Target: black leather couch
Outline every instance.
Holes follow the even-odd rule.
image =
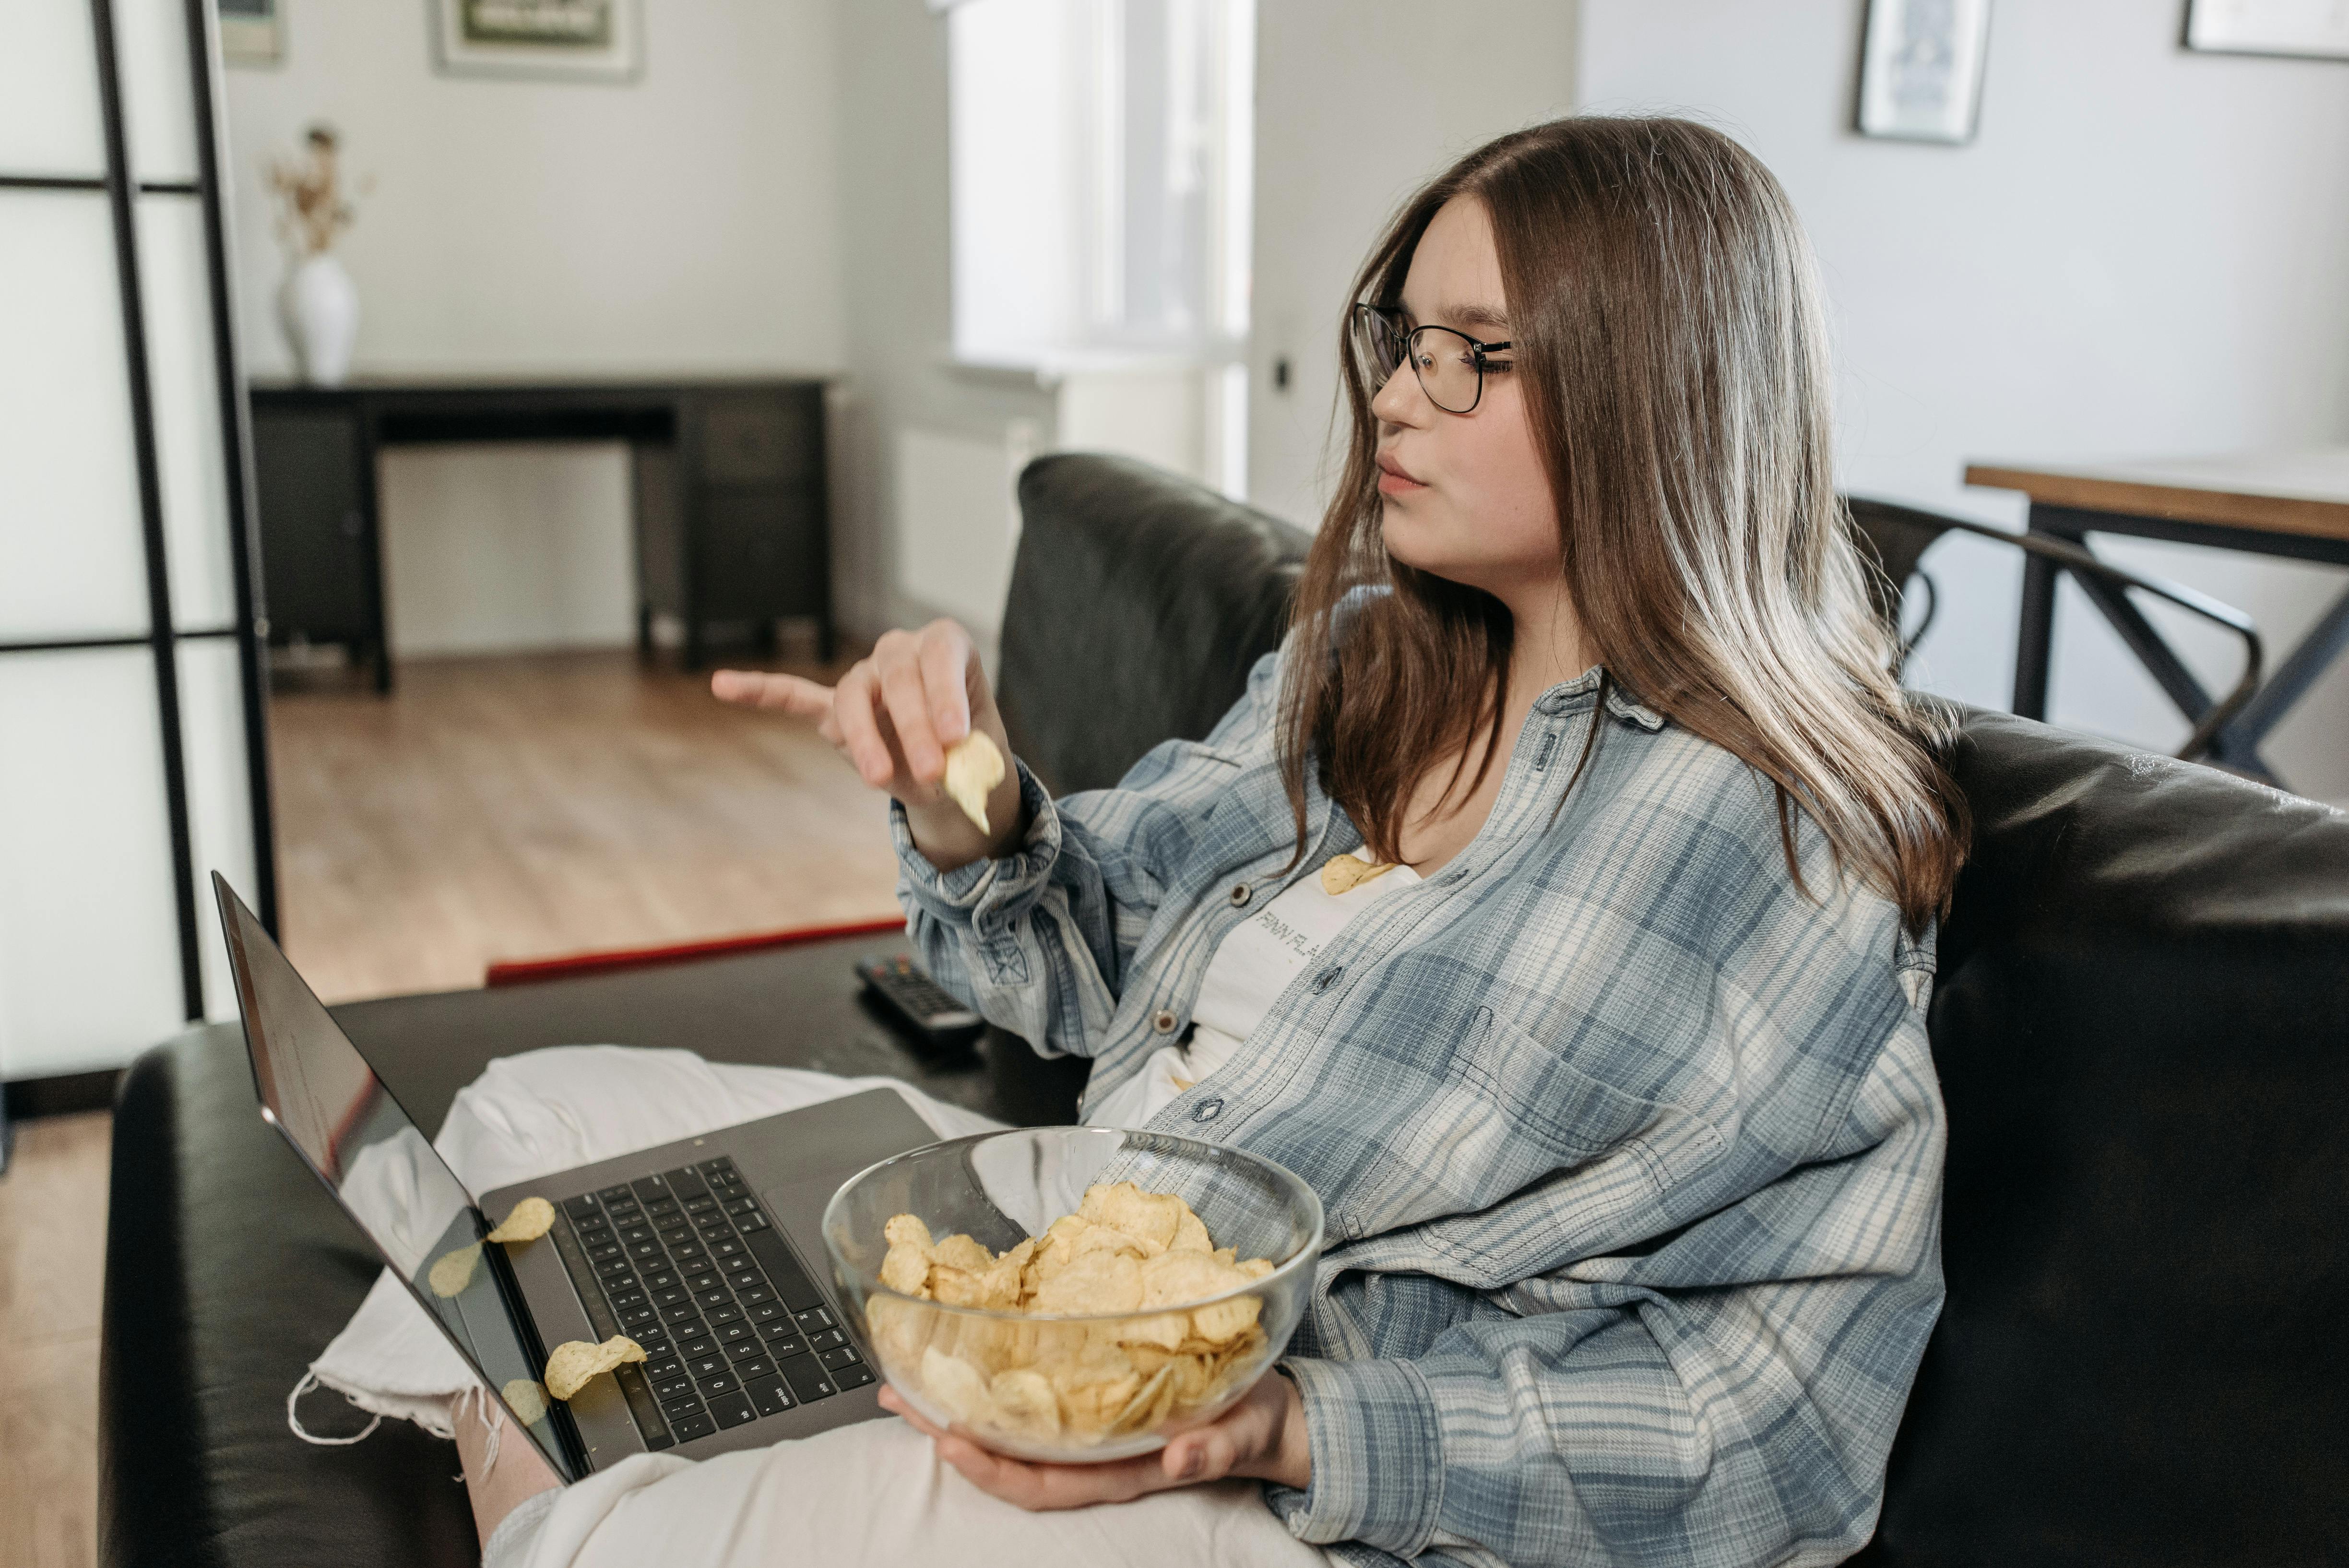
[[[1930,1029],[1951,1117],[1944,1244],[1950,1294],[1894,1451],[1882,1526],[1862,1560],[1878,1564],[2285,1564],[2349,1554],[2349,1374],[2342,1342],[2349,1323],[2349,819],[2219,774],[1992,713],[1970,712],[1957,767],[1977,817],[1977,845],[1943,933]],[[355,1449],[306,1448],[285,1431],[284,1395],[367,1289],[376,1265],[337,1212],[259,1120],[236,1031],[196,1028],[140,1058],[117,1107],[102,1378],[104,1562],[118,1564],[469,1563],[474,1542],[451,1449],[396,1423]],[[1003,654],[1003,701],[1018,749],[1060,790],[1104,785],[1157,739],[1202,733],[1234,697],[1253,658],[1275,642],[1304,537],[1287,526],[1127,461],[1059,455],[1031,466]],[[848,960],[892,940],[873,939],[636,972],[343,1007],[338,1014],[428,1126],[489,1057],[548,1043],[607,1040],[696,1048],[715,1058],[901,1074],[949,1098],[1020,1122],[1067,1119],[1082,1064],[1037,1063],[1018,1041],[991,1035],[974,1056],[924,1060],[858,1009]],[[331,1397],[309,1410],[316,1427],[337,1425]]]

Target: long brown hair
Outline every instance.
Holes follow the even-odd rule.
[[[1506,135],[1468,154],[1414,196],[1392,222],[1358,275],[1351,301],[1397,304],[1416,244],[1443,204],[1466,195],[1487,208],[1505,286],[1516,374],[1557,504],[1559,566],[1604,676],[1685,729],[1730,751],[1775,786],[1783,850],[1797,886],[1796,814],[1824,833],[1837,867],[1896,900],[1912,933],[1945,909],[1970,831],[1964,802],[1946,767],[1947,716],[1905,695],[1892,673],[1892,638],[1872,611],[1849,520],[1833,488],[1828,354],[1814,257],[1789,201],[1764,166],[1724,135],[1684,119],[1574,117]],[[1300,580],[1282,701],[1281,764],[1303,845],[1308,760],[1381,859],[1396,859],[1413,788],[1432,759],[1457,756],[1449,794],[1481,742],[1480,779],[1498,750],[1514,627],[1497,598],[1394,561],[1381,545],[1373,371],[1345,349],[1340,368],[1351,423],[1346,465]],[[1392,590],[1348,601],[1365,585]]]

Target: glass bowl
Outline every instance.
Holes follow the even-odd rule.
[[[879,1162],[847,1180],[829,1201],[822,1229],[833,1272],[888,1382],[926,1418],[1012,1457],[1051,1462],[1102,1462],[1154,1451],[1174,1434],[1214,1419],[1246,1393],[1284,1350],[1305,1310],[1324,1238],[1322,1208],[1313,1191],[1281,1165],[1239,1150],[1155,1133],[1081,1127],[1014,1129],[933,1144]],[[1259,1278],[1195,1300],[1154,1298],[1147,1310],[1051,1314],[945,1303],[893,1290],[882,1281],[888,1221],[901,1213],[917,1217],[937,1241],[961,1234],[1000,1254],[1080,1210],[1089,1186],[1121,1183],[1182,1198],[1205,1225],[1213,1245],[1271,1265]],[[1155,1272],[1161,1292],[1180,1274],[1169,1266]]]

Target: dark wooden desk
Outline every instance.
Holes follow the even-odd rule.
[[[373,661],[378,691],[390,689],[376,456],[388,443],[509,440],[624,441],[632,449],[639,648],[649,653],[652,615],[673,614],[684,620],[688,667],[699,668],[712,624],[746,625],[765,643],[778,618],[813,617],[824,659],[833,651],[823,380],[810,378],[361,379],[336,389],[257,382],[251,389],[264,607],[271,642],[338,642]]]
[[[2030,496],[2029,529],[2085,546],[2091,533],[2133,535],[2349,566],[2349,446],[2282,452],[2110,465],[1971,464],[1964,472],[1968,484],[2023,491]],[[2229,767],[2272,781],[2277,777],[2258,753],[2260,742],[2349,643],[2349,594],[2342,596],[2295,649],[2273,668],[2244,709],[2220,732],[2212,757]],[[2044,719],[2058,566],[2042,557],[2026,556],[2013,711],[2026,718]],[[2157,631],[2117,589],[2080,576],[2075,580],[2176,704],[2196,722],[2212,700]]]

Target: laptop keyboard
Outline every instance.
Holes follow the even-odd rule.
[[[730,1158],[720,1157],[581,1195],[562,1203],[557,1243],[598,1334],[626,1334],[646,1348],[647,1363],[622,1366],[614,1373],[648,1449],[662,1449],[874,1382],[872,1372]]]

